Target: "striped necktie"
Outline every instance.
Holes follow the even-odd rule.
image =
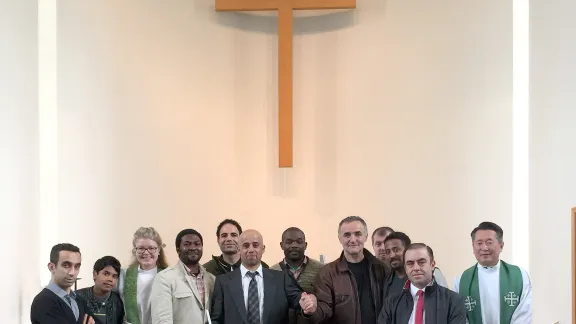
[[[260,320],[260,307],[259,302],[258,287],[256,279],[258,272],[247,272],[247,274],[251,279],[248,290],[247,311],[247,320],[248,324],[261,324]]]

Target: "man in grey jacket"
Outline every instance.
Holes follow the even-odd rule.
[[[408,323],[423,324],[425,317],[426,323],[443,324],[466,324],[466,310],[464,300],[460,295],[436,283],[433,276],[433,270],[435,266],[434,258],[432,249],[423,243],[413,243],[408,246],[404,253],[404,264],[408,280],[404,286],[403,290],[390,296],[386,300],[378,318],[377,324],[404,324]]]

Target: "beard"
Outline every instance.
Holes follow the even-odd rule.
[[[193,253],[187,252],[180,254],[180,260],[185,264],[197,264],[199,261],[202,255],[201,253],[197,252]]]
[[[397,271],[403,269],[404,267],[402,260],[399,258],[393,258],[389,260],[390,264],[393,269],[393,270]]]

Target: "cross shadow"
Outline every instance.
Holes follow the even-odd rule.
[[[299,17],[297,11],[294,11],[293,26],[293,35],[312,34],[333,31],[349,27],[354,24],[354,12],[351,8],[350,10],[345,10],[309,16]],[[277,34],[277,15],[264,15],[248,12],[219,12],[215,15],[216,22],[222,25],[237,29],[267,34]]]

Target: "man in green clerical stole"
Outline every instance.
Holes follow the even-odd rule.
[[[532,289],[529,275],[526,270],[500,260],[500,255],[504,247],[503,234],[502,228],[493,222],[483,222],[471,232],[473,250],[477,263],[463,272],[455,281],[454,288],[465,300],[465,304],[467,311],[467,319],[469,324],[532,324]]]

